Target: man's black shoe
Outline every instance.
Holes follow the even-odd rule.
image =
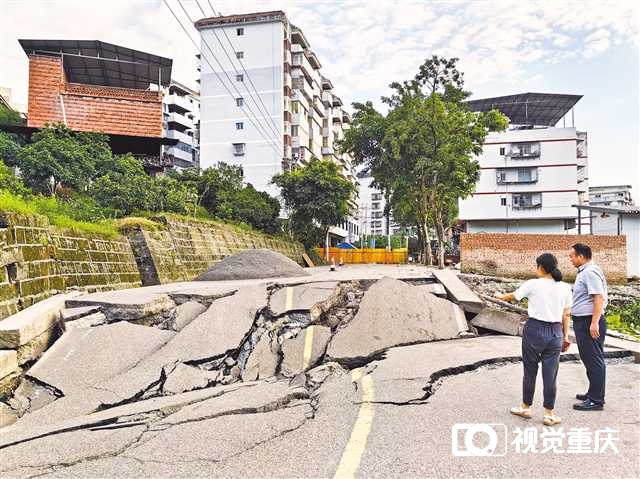
[[[577,394],[576,393],[575,398],[581,401],[584,401],[588,399],[587,395],[585,394]]]
[[[589,399],[587,399],[583,402],[574,404],[572,408],[577,410],[584,411],[596,411],[603,410],[603,405],[599,403],[597,403]]]

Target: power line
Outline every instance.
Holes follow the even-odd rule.
[[[229,45],[248,80],[262,106],[262,110],[266,115],[277,130],[278,126],[269,113],[269,111],[262,99],[251,77],[245,67],[242,61],[238,56],[236,51],[225,29],[222,27],[222,32],[226,38]],[[258,108],[260,108],[252,94],[249,90],[248,86],[245,83],[245,88]],[[203,15],[206,15],[198,0],[195,0]],[[215,10],[212,5],[210,0],[207,0],[212,11],[216,14]],[[226,54],[226,50],[215,33],[214,33],[216,37]],[[227,57],[234,68],[233,61],[227,54]]]
[[[226,77],[235,90],[238,96],[242,97],[242,93],[238,89],[234,82],[231,79],[229,75],[213,52],[210,46],[206,40],[206,38],[202,37],[203,42]],[[188,12],[184,6],[181,0],[177,0],[180,6],[191,24],[194,23]],[[249,104],[247,102],[246,106],[257,121],[260,121],[255,113]],[[277,131],[272,129],[276,136],[277,139],[280,135]],[[263,127],[263,131],[268,135],[272,134]],[[226,50],[222,49],[228,57]],[[278,155],[282,157],[283,153]],[[200,7],[199,2],[197,7]],[[219,43],[221,41],[218,39]],[[210,67],[212,65],[209,63]]]
[[[280,157],[281,153],[278,148],[274,145],[273,140],[270,140],[254,122],[250,115],[242,108],[240,109],[254,126],[258,132],[274,150]],[[167,0],[163,0],[163,2],[167,7],[182,29],[193,44],[200,53],[203,53],[197,43],[193,39],[178,17],[168,4]],[[205,60],[222,85],[230,96],[235,99],[235,95],[229,89],[225,83],[215,70],[205,55],[203,55],[204,60]]]

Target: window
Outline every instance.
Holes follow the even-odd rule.
[[[236,32],[237,36],[243,36],[244,34],[244,28],[236,28]]]
[[[238,107],[242,107],[244,104],[244,99],[242,97],[238,97],[237,99],[236,97],[236,104]]]
[[[513,194],[513,207],[517,209],[536,208],[542,206],[541,193],[524,193],[520,194]]]
[[[298,112],[299,114],[299,102],[295,101],[291,103],[292,112],[297,114]]]
[[[505,154],[505,147],[500,147],[500,156],[504,156]]]
[[[497,171],[496,174],[496,180],[498,184],[501,184],[506,183],[507,179],[507,173],[504,171]]]
[[[376,203],[372,203],[372,209],[375,210],[380,209],[380,203],[378,202],[374,202]]]
[[[518,182],[531,182],[532,180],[532,169],[522,168],[518,170]]]
[[[507,205],[507,201],[506,197],[502,197],[501,196],[500,201],[501,206],[505,206]]]
[[[237,51],[236,54],[237,59],[243,59],[244,57],[244,52],[242,51]]]
[[[291,135],[295,137],[299,136],[298,125],[295,125],[291,126]]]
[[[241,156],[245,154],[245,143],[234,143],[233,146],[234,155],[237,156]]]
[[[243,74],[237,74],[236,77],[236,81],[241,82],[245,81],[244,80],[244,78]]]
[[[378,201],[382,199],[382,194],[380,193],[373,193],[371,196],[372,201]]]
[[[236,125],[236,130],[243,130],[244,124],[243,122],[236,122],[235,127]]]

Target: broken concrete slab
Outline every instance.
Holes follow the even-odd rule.
[[[47,406],[57,400],[61,395],[60,391],[46,385],[36,383],[27,377],[22,378],[12,397],[8,401],[12,408],[16,410],[20,416],[29,411],[34,411]]]
[[[443,339],[457,338],[460,329],[455,311],[450,302],[432,295],[401,281],[390,278],[384,278],[371,286],[365,294],[355,317],[344,327],[337,330],[327,349],[327,356],[340,363],[353,365],[387,349],[396,346]]]
[[[131,324],[126,321],[85,329],[73,329],[62,335],[59,339],[28,372],[28,376],[50,385],[61,391],[66,395],[79,391],[87,387],[99,384],[131,368],[143,358],[155,351],[172,338],[176,333],[148,327]]]
[[[275,317],[280,316],[295,311],[309,311],[312,322],[316,321],[321,314],[337,304],[340,299],[340,291],[338,282],[319,282],[292,286],[286,286],[278,290],[271,296],[269,306],[270,310]]]
[[[434,270],[433,274],[436,278],[445,288],[451,300],[462,306],[465,311],[475,313],[479,313],[484,307],[482,300],[470,289],[461,281],[453,271],[445,269],[440,270]]]
[[[17,350],[18,356],[18,364],[22,366],[35,360],[41,356],[56,340],[62,332],[62,322],[56,322],[48,329],[25,344],[19,346]]]
[[[18,416],[16,411],[5,403],[0,402],[0,429],[9,426],[13,424],[18,420]]]
[[[331,337],[331,329],[323,326],[313,325],[301,331],[296,337],[285,340],[282,345],[283,360],[280,368],[283,375],[287,377],[292,377],[313,367],[324,354],[328,343]]]
[[[209,371],[194,367],[182,364],[178,364],[173,371],[170,372],[162,386],[162,392],[165,394],[177,394],[198,389],[202,389],[214,384],[218,379],[220,374],[216,371]]]
[[[214,358],[221,357],[228,352],[239,348],[251,328],[258,313],[267,305],[267,290],[265,284],[240,288],[234,295],[216,300],[207,310],[186,326],[161,348],[143,360],[132,369],[100,385],[120,396],[122,401],[133,398],[154,384],[159,384],[164,371],[169,372],[178,362],[189,363],[205,362]]]
[[[62,309],[60,313],[61,319],[66,322],[76,320],[83,317],[91,314],[100,311],[100,306],[84,306],[86,307],[68,308]]]
[[[0,350],[0,379],[1,379],[15,372],[18,368],[17,351],[15,350]]]
[[[66,308],[72,308],[90,306],[99,306],[109,322],[122,321],[136,321],[159,316],[172,310],[176,305],[168,294],[156,293],[145,288],[122,290],[94,293],[77,297],[66,301]]]
[[[499,310],[487,307],[471,320],[471,324],[476,327],[479,327],[497,332],[514,336],[521,336],[525,322],[525,318],[521,315],[513,312]]]
[[[23,428],[21,420],[9,428],[0,435],[0,448],[46,436],[83,428],[87,428],[112,424],[116,422],[125,423],[147,413],[159,412],[163,414],[171,414],[186,406],[214,397],[229,393],[244,388],[250,388],[263,383],[237,383],[232,385],[198,390],[176,395],[159,397],[127,404],[88,414],[83,414],[59,422],[43,424],[33,422]],[[54,406],[63,399],[49,406]]]
[[[162,429],[166,426],[185,423],[207,418],[212,418],[223,415],[249,413],[258,413],[271,411],[286,405],[295,399],[305,399],[309,396],[306,391],[301,394],[298,388],[290,388],[288,380],[270,382],[239,383],[252,386],[239,388],[184,407],[177,412],[163,419],[157,424],[156,429]]]
[[[414,287],[418,288],[427,293],[430,293],[440,297],[447,297],[447,292],[444,286],[440,283],[428,283],[430,284],[416,285]]]
[[[65,323],[65,330],[77,329],[88,328],[97,326],[105,324],[108,322],[106,316],[101,312],[96,312],[85,316]]]
[[[79,294],[76,291],[71,293],[56,295],[41,301],[10,316],[0,321],[0,348],[11,349],[16,349],[41,335],[58,323],[60,319],[60,312],[65,306],[65,302]]]
[[[277,338],[273,337],[267,332],[263,333],[255,347],[248,357],[244,368],[241,375],[243,381],[254,381],[260,379],[264,379],[275,376],[280,360],[280,347]]]
[[[196,301],[187,301],[178,306],[175,313],[175,319],[173,323],[173,329],[176,331],[181,331],[184,327],[190,323],[207,309],[207,307]]]

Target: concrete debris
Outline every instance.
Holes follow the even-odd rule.
[[[338,362],[352,365],[394,346],[443,339],[457,338],[460,331],[459,320],[451,302],[423,292],[418,288],[398,280],[389,278],[383,278],[372,286],[365,294],[359,309],[354,319],[344,327],[338,329],[327,349],[327,356]]]
[[[427,283],[429,284],[416,285],[416,287],[427,293],[433,294],[440,297],[447,298],[447,292],[445,288],[442,284],[438,283]]]
[[[254,381],[260,379],[264,379],[275,376],[280,362],[280,347],[277,340],[273,340],[268,332],[264,332],[260,338],[252,352],[249,355],[241,375],[243,381]]]
[[[4,378],[9,375],[18,370],[17,351],[13,350],[0,350],[0,379]]]
[[[58,391],[45,385],[37,383],[27,378],[23,378],[15,391],[13,397],[7,402],[17,413],[19,417],[30,411],[34,411],[42,408],[56,401],[62,394]]]
[[[521,336],[525,322],[525,317],[517,313],[490,308],[485,308],[470,321],[473,326],[482,328],[497,332],[514,336]]]
[[[29,307],[24,309],[13,315],[0,321],[0,348],[7,349],[17,349],[22,346],[37,338],[57,324],[60,319],[60,312],[65,306],[65,302],[78,293],[68,293],[70,294],[56,295],[41,301]]]
[[[28,372],[29,376],[52,386],[68,395],[94,385],[97,385],[130,369],[145,357],[155,351],[172,338],[175,333],[148,327],[131,324],[127,322],[120,322],[87,329],[73,329],[65,333]]]
[[[206,311],[207,307],[200,303],[192,300],[179,305],[176,309],[175,316],[172,327],[173,331],[180,331],[197,317],[205,311]]]
[[[462,306],[465,311],[473,313],[478,313],[483,309],[484,305],[481,299],[458,278],[457,274],[450,270],[445,269],[441,270],[434,270],[433,273],[437,280],[444,286],[447,291],[449,298],[453,301]]]
[[[320,316],[338,303],[340,299],[340,289],[337,282],[319,282],[287,287],[286,286],[278,290],[271,296],[269,306],[272,315],[278,317],[293,311],[308,311],[310,315],[310,319],[313,324]]]
[[[300,265],[283,255],[274,251],[266,249],[250,249],[228,256],[221,261],[211,266],[207,272],[197,277],[195,281],[216,281],[250,279],[284,277],[289,277],[308,276],[309,275]]]
[[[327,362],[317,367],[312,369],[307,372],[307,376],[309,381],[313,387],[317,387],[325,382],[328,377],[333,376],[340,376],[346,374],[347,372],[339,363],[335,362]]]
[[[107,324],[107,319],[105,314],[101,312],[96,312],[72,321],[65,322],[65,329],[67,330],[89,328],[101,325]]]
[[[87,307],[68,308],[62,309],[60,313],[61,318],[65,323],[71,321],[87,316],[100,311],[100,306],[85,306]]]
[[[127,321],[148,325],[159,323],[169,315],[176,306],[168,294],[158,293],[146,288],[94,293],[77,297],[66,301],[67,308],[72,308],[90,306],[98,306],[105,315],[108,322]]]
[[[162,386],[162,392],[166,394],[177,394],[207,387],[216,383],[220,377],[220,373],[216,371],[209,371],[194,367],[182,364],[178,364],[174,370],[170,372]]]
[[[283,359],[281,367],[281,373],[287,377],[291,377],[307,370],[315,365],[324,354],[328,343],[331,337],[331,331],[329,327],[314,325],[308,327],[300,332],[295,338],[288,339],[283,342],[282,347]]]
[[[0,402],[0,429],[9,426],[13,424],[18,420],[18,416],[17,411],[12,408],[8,405],[4,403]]]

